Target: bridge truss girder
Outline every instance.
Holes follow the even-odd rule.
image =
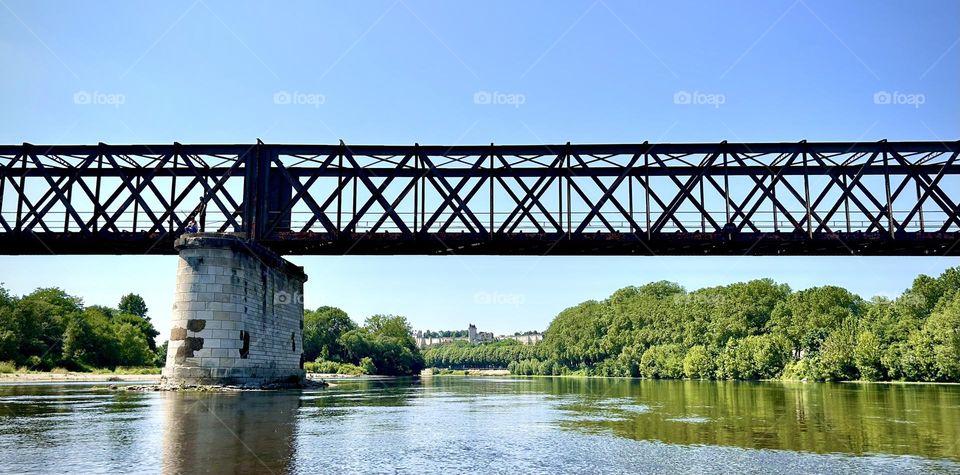
[[[298,254],[575,254],[956,255],[960,228],[960,142],[881,142],[865,143],[655,144],[575,145],[408,146],[243,144],[235,145],[38,145],[0,146],[0,253],[173,253],[172,242],[195,219],[204,231],[239,232],[279,252]]]

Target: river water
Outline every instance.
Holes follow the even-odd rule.
[[[146,393],[111,390],[107,385],[77,384],[0,385],[0,472],[267,473],[689,473],[712,472],[849,473],[960,472],[960,385],[926,385],[755,383],[558,378],[503,378],[443,376],[418,380],[340,381],[335,388],[301,391],[226,393]]]

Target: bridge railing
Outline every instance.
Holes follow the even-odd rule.
[[[129,214],[112,222],[116,229],[110,232],[133,233],[183,233],[176,222],[170,220],[159,231],[153,227],[148,217],[144,214],[136,221]],[[775,214],[769,212],[760,212],[750,222],[761,232],[795,232],[799,230],[783,219],[774,221]],[[915,221],[903,227],[902,232],[938,232],[947,221],[947,213],[931,211],[926,213],[924,222]],[[686,232],[714,233],[724,231],[710,225],[701,217],[699,212],[682,211],[676,213]],[[870,227],[873,222],[862,217],[849,220],[838,218],[828,221],[824,232],[861,232]],[[377,227],[378,218],[357,220],[354,232],[361,233],[371,232],[376,228],[376,232],[401,233],[401,229],[394,224],[386,223]],[[297,212],[292,214],[291,226],[303,232],[324,233],[325,229],[314,221],[310,226],[305,228],[313,216],[312,212]],[[70,220],[70,213],[62,211],[50,211],[48,223],[55,221],[61,223],[61,227],[54,227],[52,232],[77,232],[76,225]],[[609,223],[616,233],[645,233],[647,227],[631,228],[632,222],[622,219],[610,219]],[[228,222],[222,219],[209,220],[198,224],[198,229],[205,231],[217,231],[230,226]],[[541,231],[530,223],[519,225],[513,232],[535,234]],[[584,227],[584,233],[608,232],[607,227],[600,222]],[[442,231],[452,233],[471,232],[464,224],[453,224]],[[677,224],[671,222],[663,227],[660,232],[670,233],[683,231]],[[571,213],[576,227],[589,213],[584,212]],[[894,210],[894,218],[898,221],[909,214],[909,210]],[[646,223],[646,217],[642,214],[633,214],[634,223]],[[87,220],[94,218],[94,212],[78,212],[79,216]],[[15,213],[7,212],[1,216],[9,222],[15,221]],[[432,228],[419,231],[427,233],[439,232],[440,224],[435,224]],[[953,223],[947,228],[948,233],[960,231],[960,227]],[[494,213],[500,224],[509,213]],[[400,212],[401,217],[412,222],[412,213]],[[193,209],[178,210],[182,217],[189,215]],[[452,213],[442,213],[440,218],[447,219],[456,216]],[[29,231],[42,232],[37,226]],[[797,214],[802,214],[803,210],[794,210]],[[652,222],[659,216],[651,216]],[[805,232],[805,228],[801,227],[799,232]],[[738,221],[733,221],[733,225],[739,225]],[[350,232],[346,228],[339,232]]]

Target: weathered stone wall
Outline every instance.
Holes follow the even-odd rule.
[[[200,233],[183,236],[176,241],[179,257],[172,327],[163,379],[166,384],[230,384],[254,386],[276,383],[302,383],[304,374],[302,367],[303,287],[306,277],[301,267],[292,264],[266,249],[230,234]]]

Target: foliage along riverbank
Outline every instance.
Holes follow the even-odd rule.
[[[402,376],[419,374],[424,367],[423,357],[412,336],[411,326],[405,317],[390,315],[375,315],[367,318],[363,326],[356,325],[342,309],[325,306],[313,311],[305,310],[303,335],[304,343],[304,369],[309,372],[351,375],[375,375]]]
[[[155,339],[158,334],[151,322],[145,302],[138,294],[124,294],[116,308],[94,305],[85,307],[82,298],[70,295],[58,288],[41,288],[27,295],[16,297],[0,286],[0,373],[56,370],[61,373],[68,371],[93,372],[107,370],[113,371],[120,367],[161,367],[166,357],[166,344],[157,347]]]
[[[824,286],[793,292],[787,285],[764,279],[688,292],[677,284],[663,281],[619,290],[604,301],[588,301],[562,311],[551,323],[542,342],[532,346],[503,342],[475,346],[459,343],[434,346],[423,351],[428,368],[506,367],[516,375],[580,375],[707,379],[779,379],[959,382],[960,378],[960,268],[950,268],[937,278],[921,275],[895,300],[878,297],[868,301],[840,287]]]

